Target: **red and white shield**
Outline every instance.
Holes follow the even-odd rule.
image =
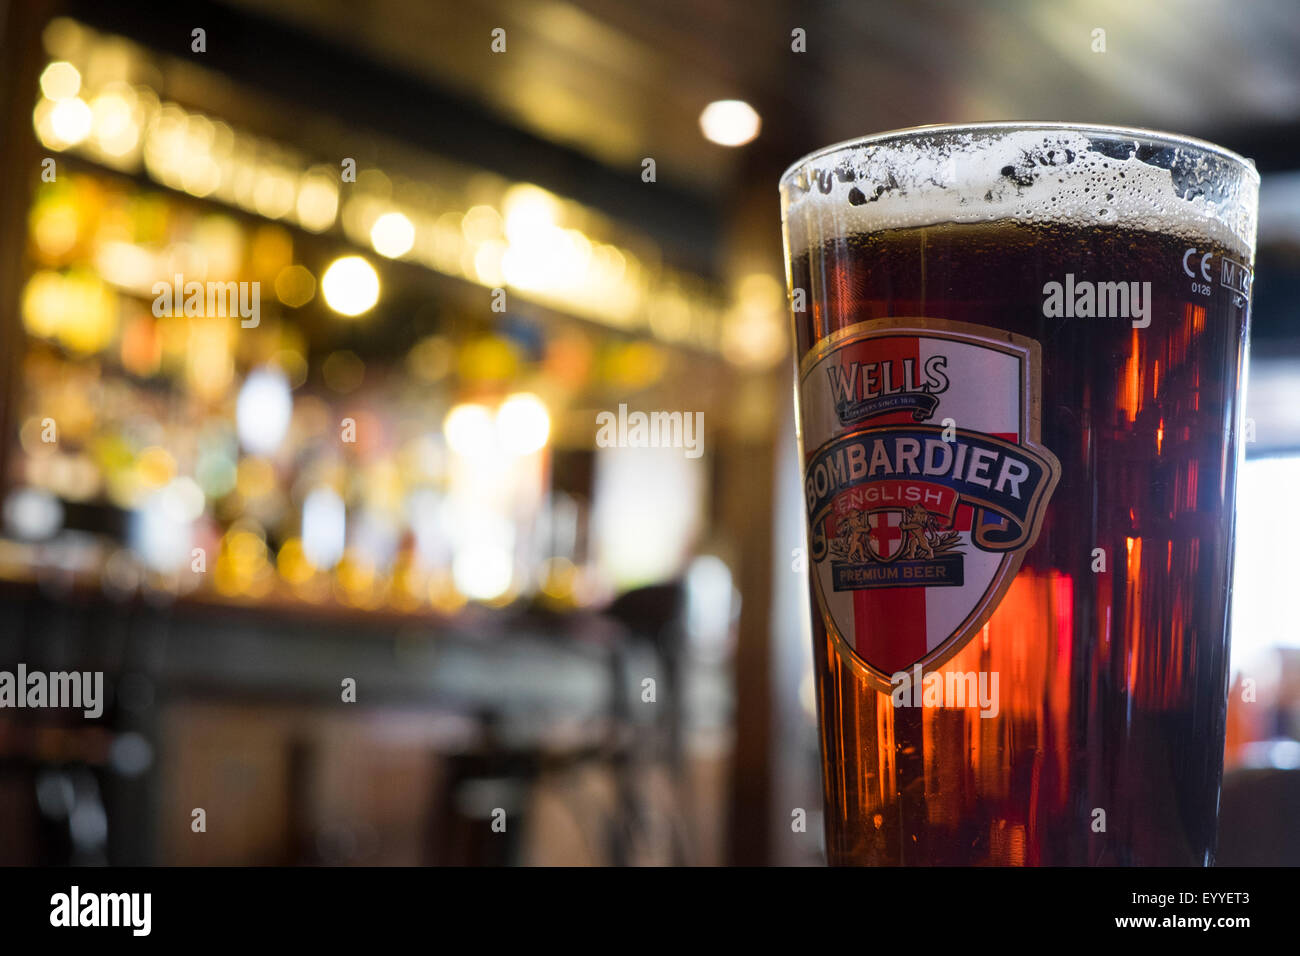
[[[840,331],[810,351],[801,364],[799,390],[809,505],[820,510],[809,514],[812,541],[810,571],[823,620],[844,659],[883,690],[896,672],[934,668],[960,650],[993,614],[1033,543],[1060,470],[1054,455],[1038,444],[1039,345],[1033,340],[991,328],[927,318],[892,318],[867,321]],[[984,529],[1001,520],[972,493],[948,499],[939,527],[958,536],[941,555],[917,554],[902,559],[907,545],[906,508],[927,502],[942,490],[925,472],[922,458],[899,462],[887,481],[875,479],[876,467],[860,453],[869,436],[924,435],[949,443],[948,431],[973,441],[995,442],[1040,464],[1036,487],[1022,489],[1035,495],[1023,538],[1010,550],[988,549]],[[849,489],[822,499],[812,464],[856,443],[859,457],[837,461],[836,486]],[[858,521],[849,536],[853,556],[829,543],[843,541],[844,521]],[[851,515],[869,510],[867,528]],[[954,572],[947,581],[938,572],[945,563]],[[966,474],[964,467],[953,463],[950,472]]]
[[[876,559],[885,562],[891,561],[901,553],[904,547],[905,535],[900,527],[903,517],[902,511],[894,508],[872,512],[868,517],[869,531],[866,538],[868,548]]]

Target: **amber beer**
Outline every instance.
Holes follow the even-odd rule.
[[[1241,388],[1254,248],[1258,177],[1248,161],[1208,144],[1148,131],[1049,125],[928,128],[882,135],[820,151],[795,164],[781,182],[794,332],[828,858],[832,864],[1209,865],[1213,860],[1224,741],[1236,466],[1241,450]]]

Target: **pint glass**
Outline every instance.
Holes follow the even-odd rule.
[[[796,351],[796,384],[829,863],[839,864],[1209,865],[1213,857],[1224,744],[1235,487],[1259,178],[1250,162],[1211,144],[1144,130],[1045,124],[908,129],[835,146],[801,159],[781,179],[782,212]]]

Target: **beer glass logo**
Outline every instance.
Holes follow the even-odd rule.
[[[847,426],[862,420],[900,410],[910,410],[915,421],[926,421],[932,417],[939,401],[937,395],[948,389],[949,381],[945,373],[946,357],[941,354],[927,357],[923,367],[923,378],[917,381],[915,377],[916,360],[906,357],[897,361],[830,363],[826,368],[830,388],[835,398],[836,414],[842,424]],[[895,386],[895,367],[902,380]]]
[[[806,456],[805,486],[814,584],[825,625],[847,660],[886,691],[895,672],[937,666],[961,649],[994,612],[1038,534],[1045,507],[1059,477],[1059,462],[1039,443],[1039,348],[1036,341],[995,329],[928,318],[893,318],[868,321],[833,334],[804,357],[800,386]]]

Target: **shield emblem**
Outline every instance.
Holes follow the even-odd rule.
[[[873,557],[883,562],[890,562],[902,552],[904,543],[904,532],[901,528],[903,512],[897,509],[885,509],[872,512],[868,517],[869,530],[866,536],[866,545]]]
[[[991,328],[927,318],[892,318],[868,321],[836,333],[805,355],[800,371],[806,501],[812,542],[810,570],[822,619],[842,658],[881,689],[889,690],[891,675],[920,666],[923,671],[937,667],[958,651],[992,617],[1035,539],[1060,470],[1055,456],[1039,444],[1039,347],[1036,341]]]

